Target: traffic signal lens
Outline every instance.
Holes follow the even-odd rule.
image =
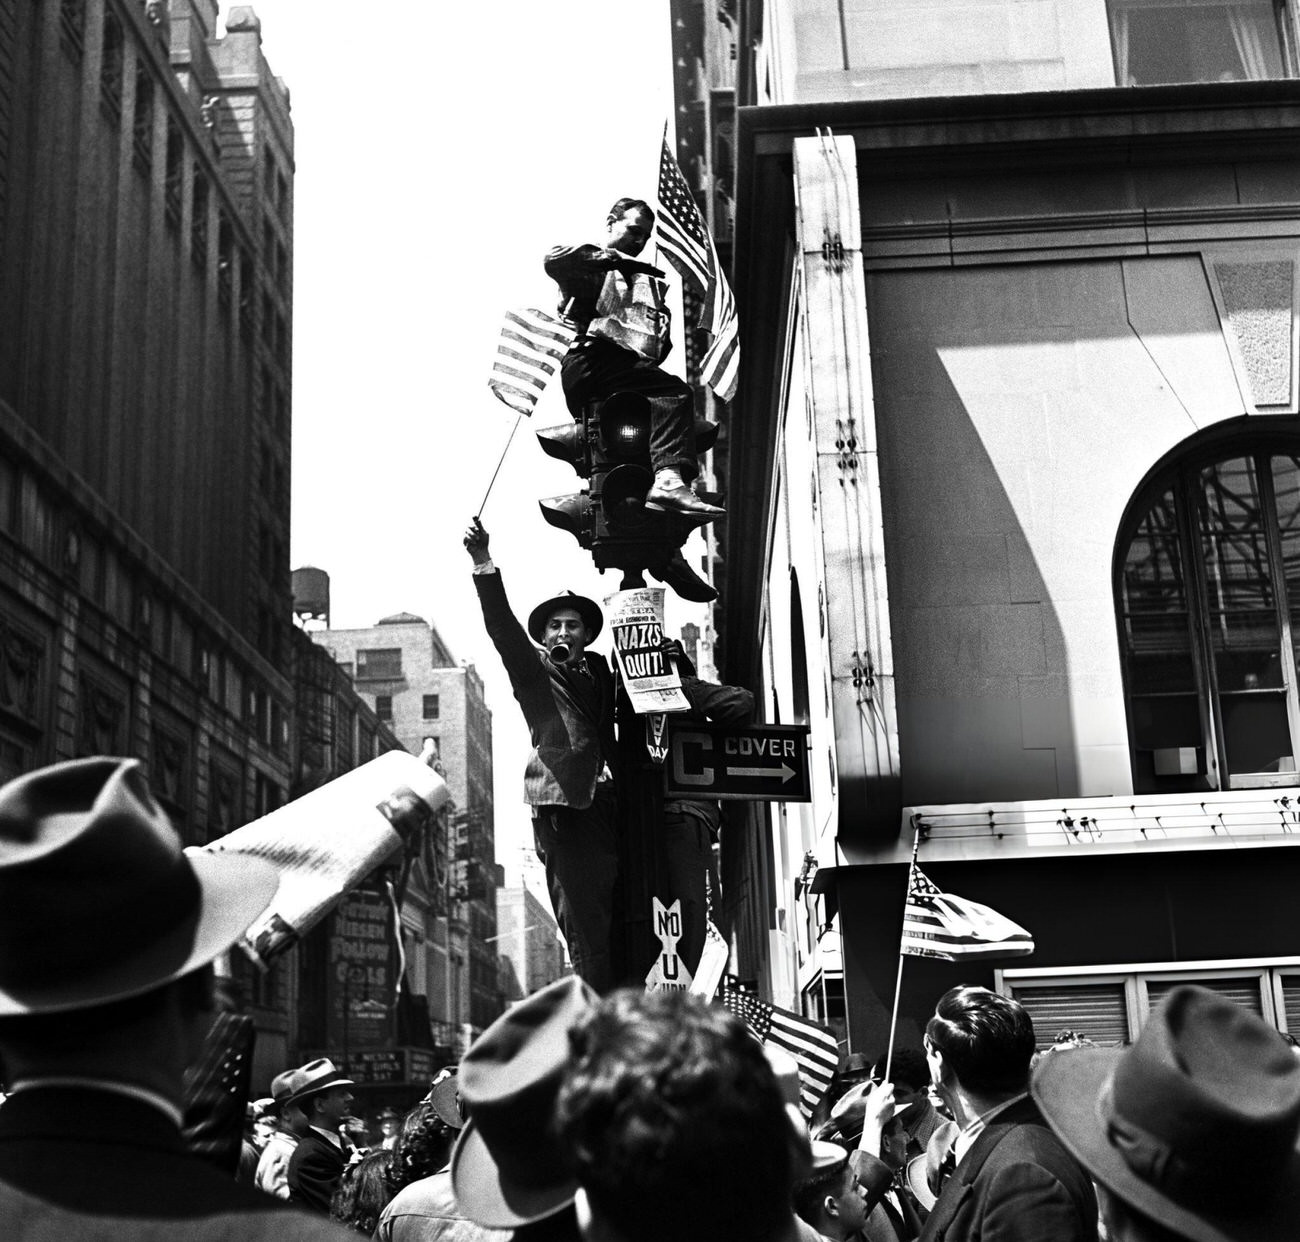
[[[624,533],[635,530],[647,524],[650,519],[644,506],[645,498],[653,482],[653,477],[649,469],[636,465],[627,464],[615,468],[604,479],[601,496],[606,521],[610,528]]]
[[[649,448],[651,413],[649,400],[641,394],[630,392],[620,392],[614,394],[600,405],[598,413],[601,441],[607,453],[622,460],[648,456]]]

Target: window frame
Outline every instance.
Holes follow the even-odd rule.
[[[1162,9],[1229,8],[1232,0],[1105,0],[1105,9],[1108,41],[1110,46],[1115,87],[1131,89],[1154,85],[1171,85],[1174,83],[1125,83],[1122,78],[1116,27],[1118,14],[1125,11]],[[1245,81],[1274,80],[1292,80],[1300,77],[1300,55],[1297,51],[1297,17],[1291,0],[1271,0],[1279,54],[1282,66],[1282,78],[1239,79]]]
[[[1274,456],[1300,457],[1300,421],[1293,416],[1271,416],[1284,426],[1257,427],[1258,417],[1217,425],[1208,436],[1183,446],[1156,466],[1135,492],[1119,525],[1113,564],[1112,590],[1123,688],[1130,763],[1135,792],[1177,792],[1294,786],[1300,777],[1300,669],[1297,665],[1294,628],[1288,602],[1272,465]],[[1229,771],[1222,695],[1209,639],[1210,621],[1206,562],[1201,550],[1201,533],[1194,522],[1203,470],[1237,458],[1249,458],[1254,470],[1268,552],[1281,670],[1293,769],[1270,772],[1233,773]],[[1145,696],[1134,691],[1125,602],[1125,573],[1129,552],[1147,515],[1165,492],[1173,493],[1178,557],[1187,603],[1189,641],[1205,765],[1187,787],[1148,788],[1138,763],[1134,701]]]
[[[1129,1043],[1135,1040],[1149,1018],[1151,1010],[1149,983],[1192,983],[1229,978],[1257,979],[1262,1019],[1283,1033],[1289,1031],[1285,1002],[1285,986],[1288,978],[1300,983],[1300,956],[1279,956],[1266,958],[1152,962],[1113,963],[1079,966],[1002,968],[994,969],[994,991],[1015,1000],[1015,988],[1087,986],[1092,984],[1123,983]],[[1040,1047],[1049,1045],[1052,1033],[1036,1030]]]

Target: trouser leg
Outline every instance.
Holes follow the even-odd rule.
[[[561,367],[561,381],[569,409],[575,420],[581,420],[585,404],[591,401],[601,400],[618,391],[636,392],[646,397],[651,405],[650,461],[652,469],[675,468],[687,482],[698,475],[694,441],[694,409],[691,389],[683,381],[653,366],[639,365],[635,354],[610,343],[597,340],[585,340],[575,345],[564,358]]]
[[[612,916],[618,873],[618,857],[615,827],[615,801],[612,791],[602,784],[591,807],[582,810],[554,806],[533,819],[537,855],[544,864],[554,915],[568,946],[575,973],[602,995],[615,985],[612,946]]]
[[[677,952],[692,974],[697,971],[705,942],[707,911],[706,878],[710,873],[713,862],[710,837],[705,823],[685,812],[669,809],[663,814],[664,840],[669,888],[667,904],[678,898],[681,902],[682,933]]]

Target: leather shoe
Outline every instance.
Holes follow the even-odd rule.
[[[709,603],[717,598],[718,591],[695,572],[679,551],[674,551],[673,555],[662,565],[648,567],[648,573],[669,587],[683,599],[694,602]]]
[[[644,504],[647,509],[672,512],[706,521],[725,515],[725,509],[702,500],[684,483],[663,487],[656,483],[647,494]]]

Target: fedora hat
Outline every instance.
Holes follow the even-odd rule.
[[[539,603],[530,613],[527,628],[529,634],[536,643],[542,643],[547,621],[554,612],[561,609],[572,609],[577,611],[583,623],[590,632],[589,642],[594,641],[603,627],[603,615],[598,605],[592,600],[567,589]]]
[[[96,757],[59,763],[22,776],[0,787],[0,1016],[59,1012],[88,1008],[151,991],[209,963],[232,944],[269,904],[278,886],[278,871],[266,861],[229,854],[186,853],[167,816],[154,798],[136,759]]]
[[[298,1076],[291,1095],[283,1102],[299,1104],[311,1096],[335,1087],[355,1085],[355,1080],[348,1078],[327,1058],[319,1058],[304,1065],[295,1072]]]
[[[1233,1002],[1198,986],[1177,986],[1150,1016],[1133,1047],[1121,1050],[1082,1048],[1055,1053],[1039,1062],[1032,1080],[1032,1093],[1047,1121],[1092,1177],[1135,1210],[1194,1242],[1239,1242],[1300,1237],[1300,1062],[1272,1027]]]
[[[932,1133],[924,1151],[907,1161],[904,1173],[906,1184],[916,1202],[927,1211],[933,1208],[941,1188],[940,1171],[959,1133],[959,1128],[953,1120],[944,1118]]]
[[[461,1130],[465,1124],[464,1113],[461,1106],[457,1067],[446,1067],[435,1077],[425,1098],[437,1117],[450,1128]]]
[[[596,1004],[596,994],[576,976],[569,976],[521,1001],[494,1022],[467,1051],[459,1066],[459,1088],[469,1114],[452,1156],[451,1179],[457,1201],[472,1221],[493,1228],[515,1228],[554,1214],[572,1201],[578,1186],[554,1136],[555,1107],[569,1057],[568,1030]]]
[[[288,1102],[301,1088],[303,1081],[303,1072],[301,1068],[293,1068],[275,1076],[271,1083],[271,1095],[277,1107],[281,1107]]]

